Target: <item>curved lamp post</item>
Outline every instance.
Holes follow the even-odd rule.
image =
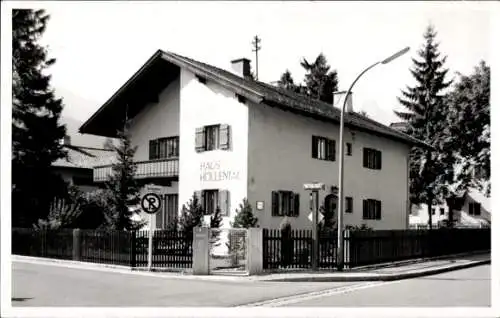
[[[379,61],[368,67],[360,73],[352,83],[345,95],[341,111],[340,124],[340,134],[339,141],[340,145],[339,156],[339,169],[338,173],[339,177],[338,206],[338,221],[337,242],[338,246],[337,251],[337,266],[339,271],[343,270],[344,264],[344,248],[343,225],[344,203],[344,193],[343,189],[344,185],[344,143],[343,139],[344,131],[344,115],[348,97],[354,85],[367,71],[380,64],[387,64],[408,52],[410,48],[406,47],[398,52],[383,60]]]

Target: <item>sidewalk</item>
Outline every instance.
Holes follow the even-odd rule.
[[[216,281],[234,281],[249,282],[253,281],[288,282],[338,282],[361,281],[388,281],[405,279],[430,275],[487,264],[491,263],[491,253],[476,254],[453,256],[446,258],[428,260],[410,261],[380,265],[348,270],[341,272],[324,270],[315,272],[309,271],[302,271],[271,273],[264,273],[256,276],[240,275],[217,275],[195,276],[188,272],[152,272],[137,270],[131,270],[129,267],[52,259],[12,255],[12,261],[24,262],[45,265],[59,266],[77,269],[103,271],[127,274],[149,276],[168,279],[182,279]]]
[[[449,271],[457,270],[491,263],[491,253],[486,254],[478,254],[455,256],[431,260],[423,260],[419,262],[407,262],[394,264],[376,268],[364,268],[347,270],[343,272],[325,272],[327,271],[315,272],[274,273],[268,275],[256,276],[256,280],[265,281],[307,282],[336,282],[359,281],[391,281],[437,274]]]

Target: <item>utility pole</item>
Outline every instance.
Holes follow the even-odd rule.
[[[256,60],[256,71],[255,80],[258,80],[258,52],[261,48],[260,44],[261,40],[258,36],[259,35],[255,35],[252,42],[253,47],[252,51],[255,52]]]

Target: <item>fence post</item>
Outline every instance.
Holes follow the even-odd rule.
[[[263,269],[263,236],[262,229],[258,228],[249,228],[247,231],[247,269],[249,275],[253,275],[262,273]]]
[[[72,259],[76,261],[80,261],[81,259],[81,236],[80,229],[73,229],[73,248]]]
[[[130,244],[130,266],[133,267],[131,268],[136,267],[136,233],[138,233],[134,230],[135,231],[131,231]]]
[[[209,228],[203,227],[197,227],[193,229],[193,275],[209,275]]]

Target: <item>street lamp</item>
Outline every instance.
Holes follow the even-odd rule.
[[[340,145],[339,156],[339,172],[338,201],[338,213],[337,250],[337,267],[339,271],[343,270],[344,254],[343,220],[344,208],[344,162],[344,143],[343,139],[344,131],[344,115],[348,97],[354,85],[366,72],[379,64],[387,64],[399,57],[408,52],[410,48],[406,47],[382,61],[378,61],[361,72],[352,83],[345,95],[341,111],[340,124],[340,134],[339,141]]]

